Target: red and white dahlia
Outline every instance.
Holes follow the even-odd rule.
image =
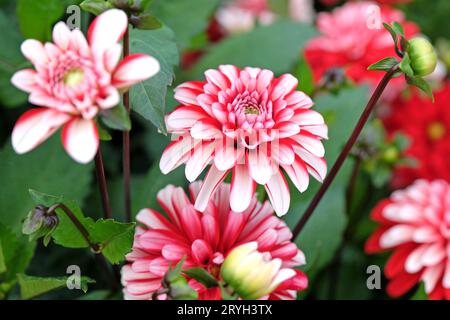
[[[394,192],[389,199],[381,201],[371,213],[372,219],[380,224],[379,228],[374,233],[367,242],[365,248],[367,253],[375,253],[387,250],[395,251],[386,264],[384,272],[390,281],[387,287],[388,294],[394,297],[398,297],[409,290],[420,281],[424,282],[426,292],[430,299],[445,299],[450,300],[450,185],[441,179],[430,182],[423,180],[419,180],[404,190]]]
[[[154,75],[159,71],[159,62],[152,57],[142,54],[133,54],[120,61],[122,48],[119,42],[128,28],[128,18],[122,10],[113,9],[105,12],[97,17],[90,26],[87,41],[81,31],[76,29],[72,31],[62,22],[57,23],[53,30],[53,43],[42,43],[36,40],[26,40],[21,47],[24,56],[34,65],[34,69],[19,70],[12,78],[12,83],[20,89],[29,93],[29,102],[40,107],[29,110],[18,119],[12,134],[12,144],[17,153],[26,153],[40,144],[63,125],[62,142],[69,155],[78,162],[86,163],[92,160],[98,150],[99,138],[94,118],[103,110],[111,109],[119,104],[121,92],[126,91],[129,87]]]
[[[167,130],[178,138],[170,144],[163,153],[160,163],[161,171],[166,174],[186,162],[185,174],[189,181],[195,181],[207,165],[211,164],[195,204],[196,209],[203,212],[207,207],[210,196],[231,170],[232,173],[230,204],[233,211],[242,212],[250,206],[255,191],[256,183],[264,185],[276,213],[281,216],[288,211],[290,200],[289,188],[279,165],[284,169],[300,192],[306,191],[309,183],[309,173],[321,182],[324,178],[327,170],[321,138],[327,138],[327,127],[322,116],[317,112],[309,109],[313,106],[312,100],[304,93],[296,90],[298,83],[297,79],[288,73],[278,78],[269,70],[248,67],[241,70],[232,65],[221,65],[218,70],[209,70],[205,71],[206,81],[195,81],[182,84],[175,89],[175,98],[182,104],[166,117]]]
[[[370,65],[388,56],[396,56],[394,44],[391,36],[387,30],[383,28],[382,23],[397,21],[405,27],[405,35],[409,38],[418,32],[418,28],[412,23],[406,21],[402,11],[383,6],[379,7],[376,3],[367,1],[350,2],[329,12],[320,13],[316,22],[321,35],[311,40],[307,45],[305,52],[305,56],[313,71],[315,80],[319,81],[328,70],[335,68],[343,68],[347,76],[357,83],[368,83],[375,87],[384,75],[383,71],[366,71]],[[407,86],[403,78],[396,78],[389,83],[388,97],[394,97]]]
[[[223,182],[209,201],[205,213],[197,212],[193,205],[200,191],[201,182],[195,182],[190,185],[190,198],[188,198],[182,188],[169,185],[158,193],[157,198],[166,215],[151,209],[144,209],[137,215],[137,219],[142,225],[137,228],[132,252],[126,256],[129,263],[122,268],[122,278],[125,299],[152,299],[153,293],[162,288],[161,282],[169,267],[177,264],[182,258],[187,257],[182,268],[202,267],[220,281],[220,270],[225,258],[235,247],[252,242],[257,242],[258,251],[271,258],[281,262],[281,268],[294,270],[289,272],[283,271],[286,279],[264,298],[269,299],[295,299],[298,291],[307,288],[307,278],[305,274],[294,268],[305,263],[304,255],[291,240],[292,234],[286,224],[280,219],[273,215],[273,209],[267,201],[262,204],[253,196],[249,208],[242,213],[233,212],[229,207],[230,185]],[[199,293],[199,299],[221,299],[220,288],[206,288],[193,279],[189,279],[189,284]]]

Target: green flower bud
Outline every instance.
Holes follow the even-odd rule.
[[[238,246],[229,253],[224,262],[221,269],[221,275],[223,279],[241,298],[251,300],[258,299],[269,294],[273,291],[284,281],[295,276],[295,270],[287,268],[281,268],[282,261],[279,259],[271,259],[269,253],[261,253],[256,250],[258,246],[256,242],[251,242],[246,244]]]
[[[417,37],[412,39],[408,41],[409,45],[407,51],[411,61],[411,66],[413,70],[415,75],[421,77],[426,76],[430,74],[435,70],[437,63],[437,55],[435,50],[432,44],[426,39],[421,37]]]

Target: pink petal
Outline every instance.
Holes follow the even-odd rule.
[[[71,118],[68,114],[60,112],[56,110],[47,108],[35,108],[26,112],[17,120],[12,133],[12,144],[15,151],[20,154],[25,153],[33,149],[48,138],[51,135],[62,125],[67,122]]]
[[[186,157],[189,153],[200,141],[195,141],[189,136],[182,136],[176,141],[171,142],[167,148],[164,151],[161,157],[159,166],[162,173],[166,174],[173,170],[186,161]]]
[[[260,148],[248,151],[248,164],[250,172],[251,177],[259,184],[263,185],[267,183],[271,179],[273,172],[272,164],[270,160],[265,151]]]
[[[136,216],[136,220],[141,223],[152,229],[172,230],[172,228],[165,217],[159,213],[152,209],[142,209]]]
[[[62,141],[65,149],[72,158],[78,162],[83,163],[87,163],[92,160],[97,152],[99,144],[99,137],[95,122],[92,120],[87,120],[80,118],[75,118],[65,125],[62,132]]]
[[[298,143],[306,150],[317,157],[323,158],[325,154],[325,150],[324,147],[322,143],[319,139],[312,135],[305,132],[303,132],[299,134],[291,137],[291,139],[295,140]]]
[[[220,65],[219,68],[220,72],[226,76],[229,80],[230,82],[234,82],[239,77],[240,71],[236,66],[230,65]]]
[[[106,70],[111,73],[115,70],[120,60],[122,53],[122,47],[121,45],[117,43],[105,51],[104,56],[104,62]]]
[[[283,175],[279,168],[278,172],[274,173],[271,179],[265,186],[266,191],[268,195],[274,209],[278,216],[281,216],[287,213],[290,203],[290,194],[288,185]]]
[[[209,244],[205,241],[201,239],[197,239],[191,244],[192,255],[194,259],[199,265],[203,265],[207,263],[209,261],[213,254],[212,250]]]
[[[219,240],[219,226],[216,219],[212,216],[208,214],[205,214],[201,217],[203,233],[203,237],[215,250]]]
[[[145,80],[153,76],[158,73],[160,69],[159,62],[154,58],[150,56],[143,54],[135,54],[125,57],[119,64],[116,70],[113,75],[113,85],[120,89],[121,88],[126,88]]]
[[[42,43],[36,40],[30,39],[28,39],[23,42],[21,46],[21,50],[24,56],[35,65],[43,65],[47,63],[48,61],[48,57],[45,49]]]
[[[296,88],[298,84],[298,80],[296,78],[289,74],[285,74],[283,75],[277,79],[272,89],[271,95],[271,99],[276,100],[292,92]]]
[[[250,204],[254,194],[256,185],[252,178],[249,174],[248,170],[247,165],[238,164],[234,168],[232,176],[231,188],[230,197],[230,203],[231,209],[235,212],[242,212],[248,208]]]
[[[196,239],[202,238],[202,226],[200,218],[200,213],[195,210],[191,204],[187,204],[184,208],[180,208],[179,215],[181,225],[182,229],[190,241],[194,241]]]
[[[291,119],[291,121],[293,121],[302,126],[309,125],[320,125],[325,123],[324,120],[323,116],[319,113],[313,110],[305,109],[299,109]]]
[[[287,143],[284,143],[280,142],[282,143],[276,144],[272,143],[271,146],[272,150],[271,151],[272,157],[280,164],[288,165],[292,165],[294,162],[295,158],[295,154],[291,146]]]
[[[301,130],[306,131],[312,134],[324,139],[328,139],[328,128],[326,124],[322,124],[322,125],[301,126]]]
[[[327,173],[327,165],[324,159],[316,156],[301,148],[294,148],[294,150],[307,165],[313,169],[318,174],[314,177],[317,179],[321,182],[324,180]]]
[[[230,82],[228,78],[224,76],[221,72],[218,71],[213,69],[208,69],[210,70],[205,71],[205,76],[208,82],[212,83],[218,87],[223,90],[225,90],[230,86]]]
[[[204,118],[209,116],[201,108],[196,106],[181,106],[176,108],[173,112],[169,114],[166,120],[166,124],[169,131],[176,131],[180,130],[181,131],[190,129],[197,121]]]
[[[54,26],[53,31],[53,41],[62,51],[66,51],[69,47],[70,43],[71,33],[69,29],[65,23],[63,22],[59,22]]]
[[[88,41],[97,57],[101,59],[103,56],[104,51],[110,48],[122,39],[128,27],[128,19],[124,11],[116,9],[112,9],[106,11],[95,18],[88,30]]]
[[[195,209],[201,212],[204,212],[211,196],[220,184],[225,178],[229,171],[221,171],[216,168],[215,165],[211,165],[211,167],[206,176],[200,191],[197,197],[195,204]]]
[[[224,137],[224,139],[215,141],[215,147],[214,160],[215,166],[222,171],[230,169],[234,166],[241,152],[235,149],[234,144],[234,140]]]
[[[208,142],[204,143],[201,143],[196,146],[193,153],[190,158],[186,163],[185,172],[186,178],[191,182],[195,181],[208,164],[211,162],[215,146],[213,142]]]
[[[24,69],[19,71],[14,74],[11,80],[12,84],[16,86],[18,88],[26,92],[32,92],[36,87],[36,80],[37,72],[32,69]]]
[[[308,173],[307,168],[303,162],[302,160],[297,157],[294,162],[291,166],[287,165],[282,165],[283,168],[286,172],[296,187],[300,192],[305,192],[309,185],[309,177]]]
[[[214,119],[210,118],[206,118],[196,122],[192,127],[190,131],[191,136],[195,139],[207,140],[222,136],[221,135],[221,132],[219,128],[219,124]]]
[[[191,81],[193,82],[187,82],[182,84],[175,88],[175,93],[174,98],[181,103],[187,105],[200,105],[197,101],[197,96],[203,93],[203,82],[195,81]]]
[[[283,122],[277,123],[274,127],[274,129],[277,130],[278,136],[279,139],[289,137],[296,135],[300,132],[300,128],[299,125],[294,122],[290,121],[285,121],[287,122]]]
[[[261,93],[262,92],[268,88],[274,77],[274,75],[272,71],[264,69],[259,74],[257,78],[257,85],[256,87],[257,91]]]

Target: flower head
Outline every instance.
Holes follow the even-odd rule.
[[[53,43],[42,43],[36,40],[26,40],[21,47],[24,56],[34,65],[34,69],[19,70],[12,78],[12,83],[20,89],[30,93],[29,102],[40,107],[29,110],[18,119],[12,134],[12,143],[16,153],[25,153],[36,147],[63,125],[62,138],[64,147],[71,157],[82,164],[92,160],[98,148],[99,140],[95,119],[100,112],[117,106],[120,101],[120,92],[126,91],[129,87],[154,75],[159,71],[159,63],[152,57],[142,54],[133,54],[120,61],[122,48],[119,42],[127,29],[128,23],[126,14],[122,10],[112,9],[98,16],[90,26],[87,41],[81,31],[76,29],[71,32],[63,22],[57,23],[53,30]]]
[[[296,90],[298,82],[291,74],[285,74],[276,79],[271,71],[255,68],[246,68],[242,70],[232,65],[223,65],[217,70],[209,70],[205,71],[206,81],[185,82],[175,89],[175,98],[182,104],[167,116],[166,123],[169,131],[179,137],[169,145],[162,155],[160,166],[162,172],[167,173],[186,162],[186,176],[189,181],[194,181],[209,163],[211,165],[195,204],[197,210],[202,211],[206,209],[210,195],[232,169],[232,177],[230,203],[233,211],[241,212],[248,208],[252,200],[256,184],[264,185],[274,208],[278,215],[283,215],[288,211],[290,198],[288,185],[279,166],[283,168],[298,189],[302,192],[307,189],[309,181],[309,173],[321,182],[326,174],[326,164],[324,158],[324,148],[320,140],[327,137],[327,127],[322,116],[317,112],[309,109],[313,106],[312,100],[302,92]]]
[[[280,259],[271,259],[270,254],[265,254],[258,252],[258,242],[250,242],[239,246],[234,249],[229,253],[224,262],[221,269],[221,275],[225,282],[231,286],[232,290],[244,299],[254,300],[265,296],[269,294],[277,288],[284,281],[294,277],[296,273],[292,268],[281,268],[282,262]]]
[[[292,235],[287,225],[273,214],[273,210],[268,202],[260,203],[253,197],[249,208],[241,214],[233,211],[229,207],[230,184],[221,184],[214,195],[208,202],[207,210],[203,213],[196,211],[193,205],[199,194],[201,183],[197,182],[190,184],[190,198],[188,198],[182,188],[170,185],[159,192],[157,198],[167,217],[151,209],[143,209],[136,218],[143,225],[137,228],[132,252],[127,257],[129,264],[122,269],[122,279],[124,286],[125,297],[129,299],[151,299],[154,293],[161,289],[161,282],[169,267],[177,264],[182,258],[187,257],[182,268],[202,267],[220,281],[220,270],[225,258],[234,248],[247,243],[256,242],[260,252],[271,258],[281,262],[281,267],[290,269],[292,276],[281,283],[269,293],[265,294],[265,298],[274,299],[295,299],[297,291],[307,287],[307,278],[301,271],[292,269],[305,263],[304,255],[291,240]],[[188,283],[197,290],[200,299],[221,299],[220,288],[207,288],[190,278]]]
[[[384,115],[383,122],[389,134],[398,132],[407,136],[412,141],[405,152],[406,155],[416,160],[416,164],[408,166],[404,165],[399,165],[395,170],[392,183],[394,187],[405,187],[417,179],[443,179],[450,182],[450,167],[448,163],[450,156],[450,110],[448,107],[448,102],[450,98],[450,82],[446,82],[440,89],[434,91],[435,99],[435,104],[424,97],[415,89],[409,97],[401,96],[394,100],[388,110],[388,114]]]
[[[305,53],[307,61],[311,65],[316,82],[320,80],[328,70],[338,67],[344,69],[345,73],[349,78],[358,83],[368,83],[375,87],[383,76],[385,72],[377,71],[367,71],[368,67],[375,62],[387,57],[395,55],[395,47],[391,36],[387,30],[383,28],[382,23],[396,21],[404,25],[406,37],[409,38],[417,32],[417,27],[413,24],[405,21],[404,15],[401,11],[387,7],[380,7],[373,2],[367,1],[349,2],[335,9],[330,13],[319,13],[317,23],[321,35],[313,39],[308,43]],[[392,80],[390,84],[390,92],[387,92],[389,98],[395,97],[397,93],[406,87],[405,81],[400,78]]]
[[[430,182],[419,180],[406,189],[394,192],[390,198],[379,203],[371,213],[372,219],[380,224],[379,228],[366,243],[366,252],[374,253],[386,250],[393,250],[394,252],[385,266],[385,274],[390,281],[387,287],[387,292],[392,296],[397,297],[408,291],[416,284],[421,281],[425,284],[425,290],[431,299],[450,299],[450,253],[448,249],[450,245],[450,186],[447,182],[440,180]]]

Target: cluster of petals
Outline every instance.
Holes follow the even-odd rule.
[[[234,0],[222,7],[216,12],[215,19],[218,23],[218,25],[226,35],[252,30],[257,25],[267,25],[272,23],[276,20],[277,15],[271,8],[268,0]],[[287,0],[287,13],[292,20],[304,22],[312,22],[315,16],[313,0]]]
[[[412,90],[411,95],[408,97],[402,95],[393,101],[383,116],[383,123],[389,134],[400,133],[406,136],[411,141],[408,147],[405,151],[405,155],[413,159],[415,163],[404,165],[406,164],[399,165],[395,168],[392,183],[393,188],[405,187],[417,179],[425,179],[429,180],[438,179],[443,179],[450,182],[450,167],[449,163],[450,155],[450,110],[447,103],[450,99],[450,82],[446,81],[439,89],[434,90],[435,103],[416,90]]]
[[[162,288],[161,282],[169,267],[175,265],[185,256],[184,268],[202,267],[220,281],[220,268],[228,254],[236,247],[255,241],[260,252],[274,259],[281,260],[283,268],[293,270],[270,294],[266,295],[263,299],[295,299],[298,291],[307,288],[307,278],[305,274],[294,268],[305,263],[304,255],[291,240],[292,234],[286,224],[273,214],[273,210],[268,202],[261,203],[253,196],[250,207],[242,213],[233,212],[229,207],[230,185],[223,183],[209,201],[204,213],[198,212],[193,205],[200,191],[201,182],[193,182],[189,188],[190,197],[187,196],[182,188],[169,185],[158,193],[157,199],[165,214],[149,209],[142,209],[137,216],[137,221],[141,223],[137,228],[132,252],[127,255],[128,264],[122,268],[122,278],[125,298],[144,300],[156,298],[155,294]],[[206,288],[194,279],[188,279],[188,284],[197,291],[200,299],[221,299],[220,288]],[[159,299],[166,298],[163,294]]]
[[[86,163],[92,160],[98,150],[99,140],[95,119],[100,112],[113,108],[120,103],[120,93],[129,89],[129,87],[154,75],[159,71],[159,62],[148,55],[134,54],[121,59],[122,49],[120,42],[128,27],[128,18],[122,10],[112,9],[98,16],[89,27],[87,40],[79,29],[71,30],[62,22],[57,23],[53,30],[53,43],[44,43],[31,39],[27,40],[20,46],[24,55],[35,67],[18,71],[12,78],[12,83],[20,89],[29,93],[29,102],[39,107],[27,111],[18,120],[12,132],[12,143],[16,152],[21,154],[34,149],[62,126],[62,141],[65,149],[72,158],[81,163]]]
[[[327,71],[337,68],[341,68],[349,78],[358,83],[367,83],[375,87],[385,73],[381,71],[366,71],[370,65],[389,56],[396,56],[394,44],[392,37],[382,24],[384,22],[390,23],[396,21],[404,26],[406,36],[409,38],[418,32],[418,28],[412,23],[405,21],[404,12],[384,6],[380,7],[376,3],[367,1],[349,2],[331,12],[324,12],[319,14],[317,20],[317,26],[321,34],[308,43],[305,52],[306,58],[312,69],[316,81],[320,81]],[[394,97],[407,86],[403,78],[396,78],[391,81],[387,93],[389,98]]]
[[[230,204],[233,211],[242,212],[250,206],[257,184],[264,185],[273,207],[278,215],[283,215],[288,211],[290,202],[289,188],[282,169],[290,178],[300,193],[307,189],[310,175],[320,181],[324,179],[327,169],[324,157],[325,152],[321,139],[327,138],[327,127],[322,116],[317,112],[310,109],[313,105],[312,101],[305,93],[296,90],[298,85],[297,79],[288,73],[276,78],[272,71],[249,67],[241,69],[231,65],[221,65],[218,70],[210,69],[205,72],[206,81],[195,81],[182,84],[175,89],[175,98],[182,104],[166,117],[167,130],[176,137],[164,152],[160,161],[161,171],[165,174],[186,163],[185,171],[187,179],[192,182],[197,179],[204,169],[211,164],[195,204],[196,209],[203,212],[207,207],[210,196],[232,170]]]
[[[386,290],[393,297],[401,296],[420,282],[424,282],[425,290],[430,299],[450,299],[450,186],[445,180],[435,180],[430,182],[425,180],[418,180],[404,190],[395,191],[390,198],[380,202],[371,213],[372,219],[379,223],[379,227],[368,240],[365,247],[367,253],[375,253],[389,250],[393,251],[385,267],[384,271],[389,283]]]

